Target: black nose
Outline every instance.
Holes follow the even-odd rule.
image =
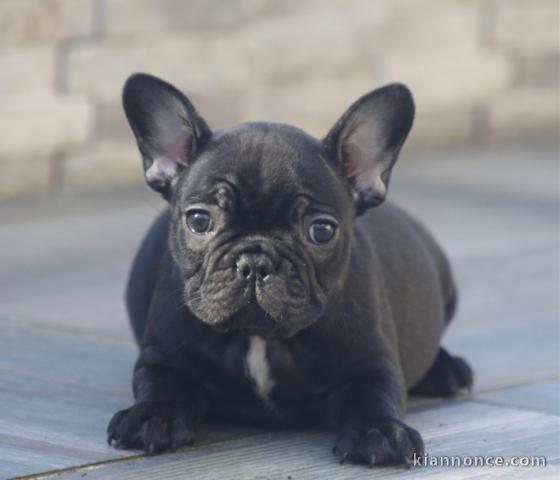
[[[266,254],[260,253],[243,253],[237,258],[236,263],[237,274],[242,280],[249,281],[261,280],[266,281],[271,273],[273,273],[273,264],[271,259]]]

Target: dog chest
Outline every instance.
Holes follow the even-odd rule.
[[[245,372],[252,382],[254,386],[255,393],[266,402],[268,403],[270,393],[275,384],[275,380],[271,377],[271,370],[267,356],[267,344],[266,340],[259,336],[251,336],[249,339],[248,349],[245,358]]]

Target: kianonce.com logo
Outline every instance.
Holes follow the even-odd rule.
[[[433,456],[426,453],[421,456],[413,456],[412,466],[427,467],[545,467],[547,463],[545,456],[513,456],[509,457],[497,456]]]

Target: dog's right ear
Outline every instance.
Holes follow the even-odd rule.
[[[204,144],[211,136],[211,132],[206,123],[199,115],[187,97],[174,87],[166,82],[151,75],[139,73],[128,78],[123,91],[123,105],[128,120],[137,141],[139,149],[142,155],[146,181],[150,187],[162,194],[166,200],[170,198],[173,187],[180,172],[195,160],[198,153]]]

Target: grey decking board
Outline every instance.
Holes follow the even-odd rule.
[[[541,329],[534,329],[529,325],[507,325],[503,324],[484,329],[484,327],[477,328],[459,327],[462,331],[455,332],[451,331],[443,338],[443,345],[449,348],[451,353],[464,356],[473,367],[475,375],[474,391],[489,391],[512,386],[534,383],[538,383],[559,377],[556,348],[558,348],[556,338],[556,329],[543,324]],[[498,347],[496,338],[503,343],[504,347]]]
[[[118,409],[126,407],[131,402],[130,379],[134,349],[131,345],[93,338],[87,335],[17,325],[8,322],[0,325],[0,373],[2,380],[0,387],[0,458],[10,458],[8,463],[3,462],[1,471],[5,476],[22,475],[54,468],[62,468],[94,461],[107,460],[131,454],[110,449],[104,442],[106,425],[112,413]]]
[[[157,457],[136,459],[131,462],[125,460],[108,465],[82,469],[62,474],[59,478],[63,480],[77,478],[87,472],[87,478],[147,479],[152,478],[185,478],[200,480],[221,478],[250,479],[287,478],[291,476],[293,480],[359,478],[397,478],[414,476],[420,478],[441,475],[450,478],[470,478],[484,471],[479,468],[446,469],[440,468],[425,468],[409,471],[399,468],[375,469],[371,471],[365,467],[349,465],[339,466],[330,452],[335,436],[324,432],[281,431],[273,434],[266,434],[202,448],[196,448]],[[547,455],[552,459],[558,459],[558,418],[533,412],[479,404],[468,401],[459,401],[410,414],[409,422],[423,431],[430,454],[450,455]],[[557,467],[533,470],[534,478]],[[515,469],[495,470],[497,475],[505,475],[508,470],[514,473]],[[464,428],[460,428],[462,422],[466,422]]]
[[[113,341],[109,339],[98,338],[91,334],[85,334],[19,325],[11,322],[0,323],[0,345],[2,352],[0,359],[0,369],[38,377],[57,383],[73,383],[85,386],[90,386],[118,392],[129,392],[132,368],[137,352],[136,346],[131,341]]]
[[[0,400],[7,419],[0,423],[0,431],[11,432],[29,440],[44,438],[64,448],[79,444],[82,450],[95,453],[95,457],[86,454],[78,463],[111,459],[128,453],[112,451],[103,445],[106,421],[115,410],[128,406],[130,399],[124,387],[116,396],[111,383],[101,389],[96,384],[107,381],[106,376],[113,374],[115,367],[115,357],[106,354],[112,349],[121,350],[121,342],[111,343],[90,338],[81,334],[21,328],[11,325],[11,334],[2,337],[9,342],[5,347],[16,345],[22,346],[22,335],[24,349],[19,349],[20,354],[27,352],[45,360],[41,362],[8,356],[8,360],[21,369],[10,375],[4,373],[5,382],[0,393]],[[85,358],[97,359],[96,349],[99,349],[99,361],[95,363],[97,375],[89,385],[84,383],[82,375],[75,376],[75,368],[79,366],[83,352],[88,352]],[[69,362],[74,368],[69,372],[74,379],[70,382],[63,378],[49,376],[50,365],[57,362]],[[28,379],[26,365],[37,375],[43,373],[46,377],[33,377],[30,385],[26,386]],[[34,334],[41,345],[35,348],[32,342]],[[54,357],[49,358],[49,348],[56,350]],[[31,473],[32,470],[21,470],[17,473]],[[128,371],[125,384],[129,383]],[[9,388],[17,390],[10,394]]]
[[[13,475],[22,475],[54,468],[66,468],[87,463],[110,460],[121,457],[137,455],[138,452],[116,450],[107,446],[105,428],[112,414],[117,410],[129,406],[131,402],[131,394],[123,395],[73,383],[58,383],[33,377],[31,387],[24,389],[27,379],[22,373],[14,374],[4,372],[3,381],[0,391],[0,403],[1,407],[0,430],[5,436],[0,435],[0,458],[11,455],[10,470],[3,469]],[[203,432],[202,441],[206,443],[223,440],[251,433],[253,429],[228,426],[222,430],[208,429]],[[14,461],[12,453],[16,443],[19,462]],[[44,462],[42,468],[40,462],[41,456]]]
[[[4,285],[0,292],[0,313],[3,318],[10,318],[20,323],[52,325],[127,339],[131,338],[127,323],[123,300],[126,277],[131,259],[144,231],[157,213],[148,208],[143,212],[131,204],[127,210],[100,211],[98,205],[96,214],[82,217],[65,217],[39,222],[21,222],[0,226],[0,248],[9,254],[0,255],[0,284]],[[100,235],[106,229],[112,233]]]
[[[0,360],[0,373],[2,380],[0,387],[0,459],[8,456],[12,459],[0,471],[13,475],[22,475],[54,468],[66,468],[76,465],[135,455],[135,452],[113,450],[106,445],[106,425],[114,412],[130,405],[132,401],[130,382],[136,346],[93,337],[89,335],[5,323],[0,326],[0,346],[2,353]],[[204,432],[203,442],[220,441],[246,433],[252,429],[229,427],[222,432],[210,429]]]
[[[13,435],[0,435],[0,478],[4,478],[40,471],[56,470],[70,466],[95,462],[101,460],[98,452],[88,450],[87,446],[75,447],[68,445],[61,445],[60,442],[52,443],[46,440],[38,440],[26,432],[26,438]]]
[[[92,412],[92,407],[86,408],[77,404],[72,405],[74,398],[65,385],[64,397],[57,400],[60,404],[45,399],[40,396],[32,397],[21,405],[24,413],[22,418],[13,418],[13,413],[8,409],[4,411],[15,424],[9,425],[0,423],[0,430],[14,432],[19,435],[23,435],[29,440],[44,438],[54,442],[55,447],[44,452],[45,467],[51,465],[52,457],[57,457],[56,452],[57,448],[63,449],[80,444],[80,449],[89,452],[81,458],[73,457],[62,457],[66,462],[59,460],[55,467],[60,468],[85,463],[110,459],[123,455],[134,455],[135,452],[115,451],[104,446],[104,429],[107,418],[105,414],[116,408],[111,408],[108,394],[99,391],[93,401],[93,408],[98,400],[100,406]],[[469,429],[469,420],[484,421],[494,430],[505,424],[511,423],[511,418],[505,415],[497,416],[494,409],[486,409],[469,403],[457,401],[425,407],[421,414],[424,419],[419,425],[426,437],[451,436],[459,435],[464,438]],[[33,471],[28,469],[35,466],[36,462],[31,463],[26,460],[25,469],[13,469],[12,473],[25,474]],[[449,409],[455,409],[458,404],[463,404],[463,417],[448,414]],[[58,409],[63,409],[65,419],[79,418],[74,423],[66,420],[63,424],[57,421],[61,417],[55,414]],[[32,447],[29,454],[32,458],[40,459],[39,453]],[[19,426],[20,421],[27,419],[31,424],[26,426]],[[0,403],[6,407],[7,403],[0,395]],[[45,415],[37,414],[36,409],[41,409]],[[35,413],[30,416],[24,414],[29,410]],[[63,430],[63,435],[56,434],[58,430]],[[14,431],[14,425],[19,425],[18,429]],[[414,420],[414,413],[409,417]],[[114,403],[121,401],[117,398]],[[540,430],[538,436],[543,435]]]
[[[131,402],[132,394],[124,388],[119,390],[91,384],[83,385],[76,383],[60,381],[55,383],[50,379],[41,378],[37,375],[31,375],[27,372],[23,371],[16,371],[0,369],[0,374],[2,377],[2,389],[0,389],[0,395],[17,395],[20,397],[39,397],[46,400],[54,399],[66,403],[76,403],[76,395],[79,395],[79,401],[82,406],[88,406],[92,405],[103,406],[106,399],[112,401],[116,399],[121,402]],[[80,398],[88,396],[89,400],[85,398]]]
[[[502,389],[478,395],[478,398],[500,405],[524,408],[556,415],[560,417],[560,380],[556,380],[550,382],[521,386],[508,389]]]
[[[554,144],[541,142],[534,144],[516,145],[461,149],[441,153],[429,152],[422,154],[404,151],[395,171],[395,178],[405,178],[414,179],[416,184],[437,183],[438,185],[474,191],[480,190],[494,192],[498,201],[514,193],[518,202],[529,203],[528,199],[540,198],[549,200],[558,196],[558,183],[560,144],[557,140]]]
[[[63,468],[70,463],[79,464],[75,458],[54,453],[47,456],[42,452],[36,452],[28,448],[22,449],[11,445],[7,445],[1,449],[0,474],[1,479],[13,478],[15,476],[25,475],[27,471],[36,472],[41,472],[55,470]],[[22,470],[22,465],[26,465],[26,470]]]

